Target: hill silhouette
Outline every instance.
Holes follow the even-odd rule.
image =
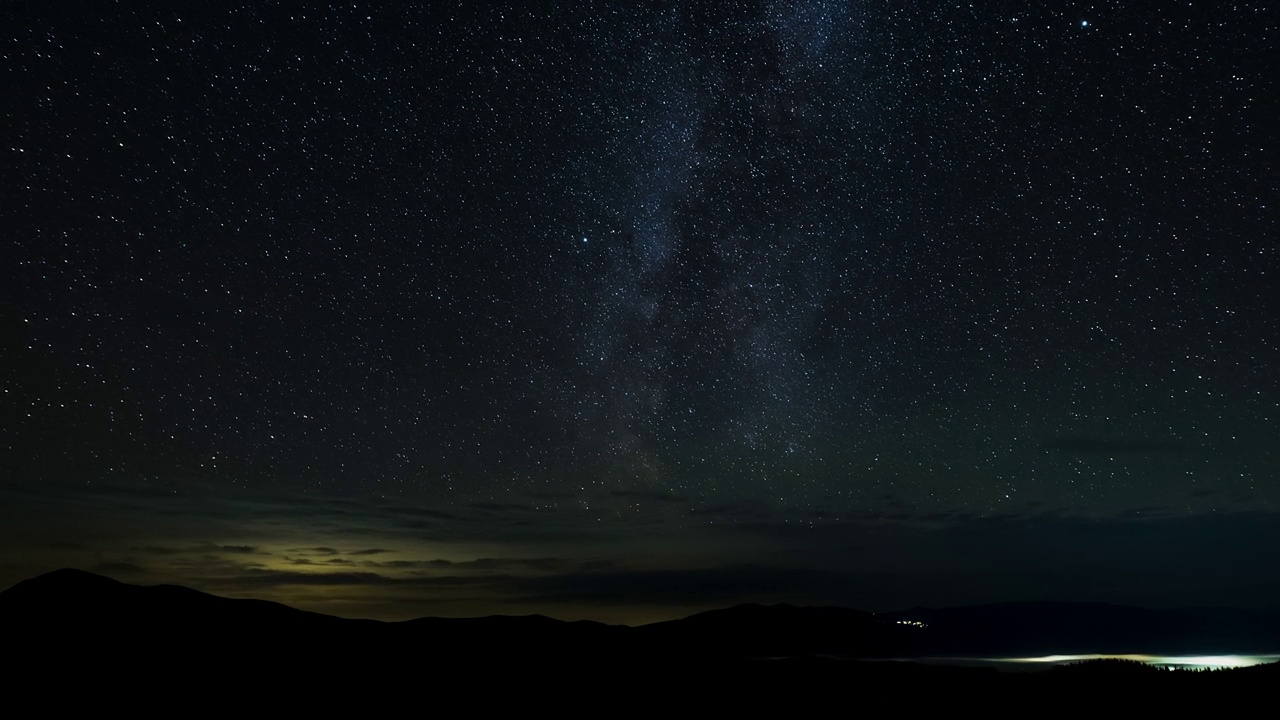
[[[848,608],[746,604],[633,628],[586,621],[565,622],[539,615],[466,618],[423,618],[400,622],[347,619],[304,611],[269,601],[225,598],[174,585],[137,586],[80,570],[63,569],[23,581],[0,593],[0,621],[12,642],[31,635],[103,641],[127,638],[131,644],[180,645],[196,642],[217,644],[240,634],[287,643],[294,649],[351,644],[377,647],[380,643],[425,640],[434,648],[461,656],[571,656],[578,653],[756,659],[809,657],[882,658],[1104,653],[1197,654],[1280,652],[1280,613],[1223,609],[1155,610],[1095,603],[1027,602],[874,614]]]
[[[0,594],[0,628],[7,657],[17,661],[9,678],[37,684],[70,677],[114,684],[142,678],[179,687],[192,679],[230,674],[311,680],[322,668],[362,682],[417,682],[423,677],[474,693],[493,683],[534,691],[574,677],[589,683],[592,692],[620,691],[627,683],[660,681],[653,692],[687,692],[753,708],[798,694],[824,697],[853,682],[887,703],[895,688],[933,687],[954,700],[995,692],[1012,697],[1078,682],[1138,684],[1157,694],[1182,688],[1169,678],[1190,675],[1123,663],[1093,663],[1082,669],[1028,674],[900,661],[911,658],[980,656],[991,653],[1160,652],[1182,647],[1196,653],[1270,651],[1280,647],[1280,624],[1274,614],[1216,609],[1167,611],[1078,603],[1018,603],[873,614],[846,608],[744,605],[638,627],[560,621],[543,616],[416,619],[402,622],[342,619],[260,600],[229,599],[174,585],[136,586],[79,570],[60,570],[18,583]],[[1280,681],[1280,665],[1212,673],[1197,686],[1237,691]],[[910,703],[942,702],[939,698],[913,697]]]
[[[787,658],[821,656],[832,657],[892,657],[911,654],[912,644],[917,638],[906,628],[863,611],[834,607],[801,607],[785,604],[770,606],[746,604],[729,608],[704,612],[686,618],[641,626],[634,631],[644,645],[652,647],[679,647],[687,651],[722,658]]]

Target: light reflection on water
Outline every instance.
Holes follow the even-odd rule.
[[[1162,667],[1192,669],[1218,669],[1247,667],[1280,661],[1280,655],[1222,655],[1200,656],[1170,656],[1139,654],[1082,654],[1078,655],[1052,655],[1037,657],[1005,658],[930,658],[935,661],[955,660],[967,664],[988,664],[998,666],[1008,666],[1059,665],[1094,660],[1104,660],[1108,659],[1136,661]]]

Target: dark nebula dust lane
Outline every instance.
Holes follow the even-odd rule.
[[[845,604],[869,609],[1023,599],[1258,605],[1275,596],[1279,546],[1277,261],[1276,12],[1264,4],[1070,2],[1039,9],[1013,3],[760,2],[364,5],[146,3],[122,7],[16,4],[1,9],[4,139],[0,146],[1,285],[0,585],[67,564],[138,582],[173,582],[346,614],[386,617],[528,611],[634,622],[747,600]]]

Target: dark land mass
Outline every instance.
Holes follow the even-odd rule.
[[[400,622],[343,619],[258,600],[228,599],[177,586],[135,586],[83,571],[61,570],[21,582],[0,594],[0,629],[12,689],[46,696],[64,687],[95,687],[97,693],[65,700],[110,697],[127,689],[169,699],[228,684],[264,682],[278,692],[301,683],[320,691],[289,696],[304,704],[356,702],[352,688],[381,688],[391,693],[429,688],[497,706],[547,702],[612,703],[598,712],[680,701],[690,710],[719,708],[817,710],[825,703],[913,708],[1040,705],[1052,697],[1054,706],[1096,710],[1206,707],[1219,710],[1280,684],[1280,664],[1208,672],[1172,671],[1134,663],[1102,661],[1027,673],[913,661],[941,657],[1026,656],[1075,653],[1260,654],[1280,652],[1280,613],[1219,609],[1157,610],[1083,603],[1017,603],[872,614],[850,609],[746,605],[638,627],[559,621],[544,616],[422,619]]]

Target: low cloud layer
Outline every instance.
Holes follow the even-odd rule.
[[[392,619],[420,616],[539,613],[637,623],[747,601],[845,605],[871,610],[1029,599],[1097,600],[1145,605],[1251,605],[1280,595],[1280,515],[1252,512],[1186,514],[1169,507],[1139,507],[1105,518],[1028,507],[1020,512],[995,515],[945,511],[915,512],[888,501],[877,511],[810,511],[779,509],[761,503],[697,504],[661,493],[613,493],[614,506],[546,508],[545,501],[411,508],[315,498],[197,499],[132,496],[116,490],[73,503],[34,495],[9,495],[4,509],[4,547],[40,548],[0,558],[0,585],[63,566],[83,567],[134,583],[178,583],[225,595],[271,599],[322,612]],[[26,523],[22,505],[41,505],[39,516],[63,518],[61,523]]]

